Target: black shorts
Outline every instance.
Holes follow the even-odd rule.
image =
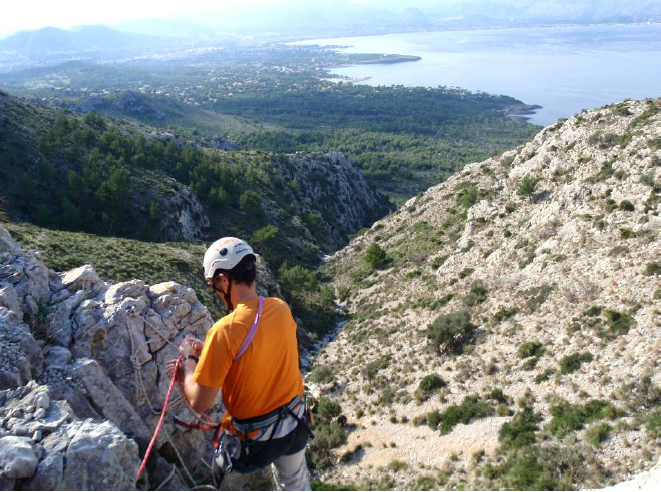
[[[238,460],[234,460],[233,464],[236,471],[240,473],[250,473],[271,464],[279,457],[295,454],[306,447],[308,439],[308,430],[305,425],[299,423],[295,429],[284,437],[267,441],[249,441],[242,446],[241,454]]]

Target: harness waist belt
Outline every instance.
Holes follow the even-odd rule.
[[[269,426],[277,421],[280,417],[280,412],[284,409],[293,410],[301,401],[301,395],[296,395],[290,402],[264,416],[248,419],[238,420],[233,418],[232,421],[234,428],[244,435],[252,431],[260,429]]]

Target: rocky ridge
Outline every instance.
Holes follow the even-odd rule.
[[[661,403],[658,361],[661,350],[661,247],[659,243],[661,176],[661,100],[631,101],[582,113],[543,130],[529,143],[498,158],[472,164],[447,181],[414,198],[333,256],[327,266],[351,320],[338,337],[313,358],[313,365],[331,367],[333,375],[323,387],[325,394],[340,403],[349,421],[348,442],[336,452],[345,457],[321,476],[328,481],[411,489],[415,487],[523,488],[508,465],[500,429],[523,406],[540,415],[538,447],[557,456],[573,456],[584,465],[579,469],[559,464],[553,479],[571,487],[596,487],[626,479],[632,473],[658,463],[661,438],[654,427]],[[571,426],[567,433],[549,425],[563,403],[571,408],[603,400],[617,414],[594,446],[585,434],[599,424]],[[470,418],[443,435],[425,423],[431,414],[457,408],[470,395],[492,409],[489,418]],[[455,351],[444,351],[427,328],[443,315],[465,313],[469,321],[468,335],[454,337]],[[421,393],[420,382],[428,375],[438,374],[446,386],[429,394]],[[377,243],[387,256],[371,255],[377,269],[366,263],[367,249]]]
[[[187,334],[202,338],[213,322],[207,310],[199,301],[193,290],[171,282],[150,286],[139,280],[110,285],[103,282],[89,265],[64,273],[49,271],[34,253],[24,253],[0,225],[0,486],[4,489],[101,489],[132,490],[136,488],[135,473],[154,429],[169,382],[164,373],[164,363],[178,355],[177,344]],[[183,431],[166,421],[141,487],[173,489],[178,490],[192,484],[193,480],[207,480],[211,446],[200,446],[209,437],[198,431]],[[180,399],[175,402],[175,411],[185,419],[193,419]],[[222,409],[220,403],[211,415],[218,417]],[[181,459],[184,465],[174,469]],[[268,286],[260,285],[265,294]]]

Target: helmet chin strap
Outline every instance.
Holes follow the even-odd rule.
[[[231,299],[231,293],[232,285],[230,280],[228,279],[229,283],[228,286],[227,293],[223,293],[225,302],[227,306],[227,314],[230,314],[234,309]]]
[[[226,303],[227,309],[226,313],[229,314],[234,310],[233,303],[232,305],[231,297],[232,283],[229,274],[227,274],[226,277],[228,281],[228,287],[227,292],[220,291],[223,295],[225,303]]]

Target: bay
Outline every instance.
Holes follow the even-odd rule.
[[[342,52],[413,55],[421,57],[420,61],[391,64],[358,65],[334,69],[331,73],[371,85],[398,85],[432,87],[445,86],[512,96],[528,104],[537,104],[544,107],[531,116],[530,122],[542,125],[552,124],[560,118],[566,118],[582,110],[630,99],[661,97],[661,24],[646,25],[614,25],[570,26],[425,32],[310,40],[300,43],[327,46],[341,46]]]

